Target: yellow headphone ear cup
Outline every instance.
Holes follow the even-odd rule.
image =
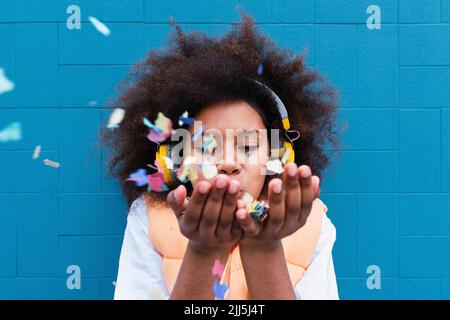
[[[289,155],[287,160],[286,163],[294,162],[295,160],[295,153],[291,143],[286,141],[285,140],[284,145],[285,152],[289,152]]]
[[[173,183],[173,181],[172,176],[170,170],[167,166],[165,161],[163,157],[168,157],[168,154],[169,148],[167,144],[163,144],[159,145],[158,150],[156,154],[156,158],[160,164],[162,168],[163,172],[163,176],[168,185]]]

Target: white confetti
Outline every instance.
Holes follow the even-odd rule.
[[[2,94],[13,90],[15,86],[13,82],[8,79],[5,74],[3,68],[0,68],[0,94]]]
[[[288,159],[291,152],[291,149],[287,149],[285,153],[283,155],[281,161],[284,165]]]
[[[112,113],[109,119],[109,121],[107,127],[108,128],[118,128],[119,126],[119,125],[123,119],[125,114],[125,110],[120,108],[116,108]]]
[[[21,127],[21,123],[19,122],[14,122],[10,124],[7,127],[1,131],[0,132],[0,142],[18,141],[21,140],[22,136]]]
[[[47,159],[46,159],[42,161],[44,162],[44,164],[48,166],[54,167],[55,168],[59,168],[60,166],[61,165],[57,162]]]
[[[34,150],[33,157],[33,159],[35,159],[39,158],[41,151],[41,145],[37,145]]]
[[[164,156],[163,158],[166,165],[169,170],[172,170],[174,168],[174,164],[172,160],[173,159],[171,159],[168,157]]]
[[[92,16],[88,17],[89,20],[97,30],[105,36],[109,36],[111,32],[107,26],[94,17],[90,17]]]
[[[267,161],[266,166],[267,171],[270,171],[266,173],[268,174],[274,174],[272,173],[280,174],[284,171],[283,164],[279,159],[273,159],[275,160],[271,160]]]

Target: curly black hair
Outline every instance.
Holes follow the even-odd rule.
[[[286,106],[292,129],[300,131],[300,138],[293,143],[296,156],[295,162],[299,165],[304,164],[309,165],[313,173],[322,179],[322,173],[330,164],[330,156],[323,147],[328,143],[334,146],[333,150],[337,155],[340,141],[338,134],[334,131],[338,104],[338,93],[319,72],[305,66],[304,62],[305,54],[295,55],[290,51],[278,48],[271,39],[256,30],[253,18],[241,11],[241,22],[232,25],[232,30],[222,37],[209,37],[201,32],[184,33],[179,25],[172,18],[169,23],[176,28],[170,36],[168,47],[149,51],[146,59],[134,65],[129,75],[118,87],[119,97],[108,104],[107,108],[125,108],[125,115],[120,127],[112,130],[103,129],[101,133],[102,140],[111,150],[109,161],[109,173],[118,178],[129,207],[134,200],[144,193],[153,200],[165,200],[167,192],[147,194],[145,187],[137,187],[133,181],[126,181],[130,174],[140,168],[145,168],[154,161],[157,145],[147,139],[148,129],[143,123],[144,117],[153,121],[160,111],[176,124],[180,115],[187,109],[190,117],[194,117],[204,108],[213,104],[225,101],[245,101],[251,105],[263,110],[272,124],[280,120],[275,103],[268,93],[259,86],[252,85],[247,79],[255,79],[265,84],[279,96]],[[262,74],[259,69],[260,64],[263,68]]]

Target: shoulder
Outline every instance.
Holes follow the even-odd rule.
[[[316,247],[316,252],[321,250],[324,246],[335,243],[336,237],[336,229],[334,225],[329,217],[329,212],[328,208],[324,202],[320,199],[318,198],[314,201],[318,201],[318,202],[324,209],[324,213],[323,213],[319,240]]]
[[[148,215],[147,213],[148,209],[147,204],[145,200],[144,195],[141,195],[141,196],[134,200],[131,205],[129,211],[127,219],[127,223],[133,225],[144,227],[145,230],[147,230],[148,219]]]

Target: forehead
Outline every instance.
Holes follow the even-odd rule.
[[[236,130],[241,129],[250,130],[265,129],[265,126],[261,117],[260,116],[251,105],[244,101],[237,101],[233,102],[225,102],[209,106],[203,109],[194,119],[202,122],[206,129],[215,129],[225,133],[227,128]]]

